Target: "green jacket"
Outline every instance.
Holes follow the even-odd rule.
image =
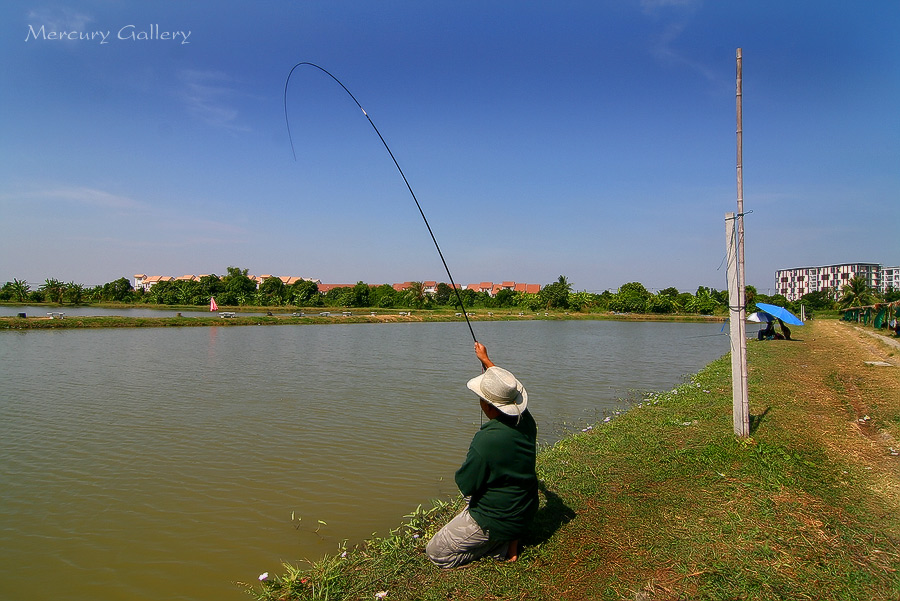
[[[455,475],[455,480],[463,495],[470,498],[469,513],[492,540],[512,540],[520,537],[538,509],[538,495],[537,477],[535,471],[537,426],[531,414],[526,410],[517,426],[515,418],[502,417],[493,419],[484,424],[471,442],[466,459]]]

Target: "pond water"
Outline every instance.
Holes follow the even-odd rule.
[[[237,601],[248,597],[234,582],[255,582],[260,572],[281,573],[281,561],[295,563],[335,552],[342,539],[353,545],[376,532],[383,536],[419,504],[457,494],[452,477],[482,419],[478,403],[464,382],[481,372],[467,327],[459,323],[416,323],[240,327],[105,329],[0,332],[0,491],[0,590],[4,599],[99,601],[179,599]],[[513,371],[525,385],[544,445],[600,419],[649,390],[667,390],[729,349],[720,324],[582,321],[477,322],[474,329],[496,363]]]

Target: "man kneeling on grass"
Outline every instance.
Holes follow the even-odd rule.
[[[474,436],[463,464],[455,473],[455,480],[468,505],[432,538],[426,549],[429,559],[441,568],[459,567],[484,556],[514,561],[518,558],[521,537],[538,509],[538,487],[535,469],[537,425],[527,408],[527,394],[521,383],[508,371],[493,364],[483,344],[475,342],[475,351],[485,370],[483,374],[469,381],[467,386],[479,396],[481,408],[488,420]]]

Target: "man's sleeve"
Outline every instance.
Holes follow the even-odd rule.
[[[488,477],[488,467],[487,463],[473,446],[470,446],[466,459],[455,475],[455,479],[460,491],[464,497],[475,496],[482,488]]]

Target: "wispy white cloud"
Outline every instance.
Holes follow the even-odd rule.
[[[52,187],[37,187],[20,191],[0,191],[0,206],[7,205],[6,210],[13,210],[13,205],[41,203],[52,211],[63,203],[80,208],[85,214],[92,214],[91,210],[116,223],[120,220],[134,220],[140,223],[142,231],[152,231],[158,240],[165,232],[176,238],[189,238],[194,244],[201,236],[205,239],[219,241],[246,234],[246,229],[240,225],[208,218],[204,215],[192,215],[181,205],[176,208],[156,205],[127,196],[89,187],[60,185]]]
[[[59,9],[42,9],[30,10],[27,15],[30,24],[37,26],[44,25],[48,30],[55,31],[82,31],[86,29],[88,24],[95,20],[91,16],[81,13],[69,8],[63,8]]]
[[[700,75],[709,82],[715,83],[719,79],[714,69],[699,61],[689,57],[678,49],[678,43],[688,29],[694,13],[702,7],[702,0],[640,0],[641,9],[644,14],[659,21],[663,26],[662,32],[657,36],[650,49],[651,54],[657,59],[670,65],[683,66]]]
[[[250,129],[238,123],[239,111],[235,108],[234,97],[236,93],[234,89],[234,80],[225,73],[214,71],[184,70],[179,73],[179,78],[183,85],[181,95],[191,113],[209,125],[236,131],[246,131]]]
[[[699,61],[690,58],[677,49],[677,43],[688,25],[684,22],[668,23],[652,48],[652,53],[656,58],[671,64],[682,65],[699,74],[708,81],[713,82],[718,81],[718,76],[713,69]]]
[[[60,186],[49,188],[37,188],[22,192],[8,192],[0,193],[0,199],[7,201],[63,201],[80,205],[106,209],[141,211],[148,210],[150,206],[126,196],[120,195],[89,187],[69,186]]]

